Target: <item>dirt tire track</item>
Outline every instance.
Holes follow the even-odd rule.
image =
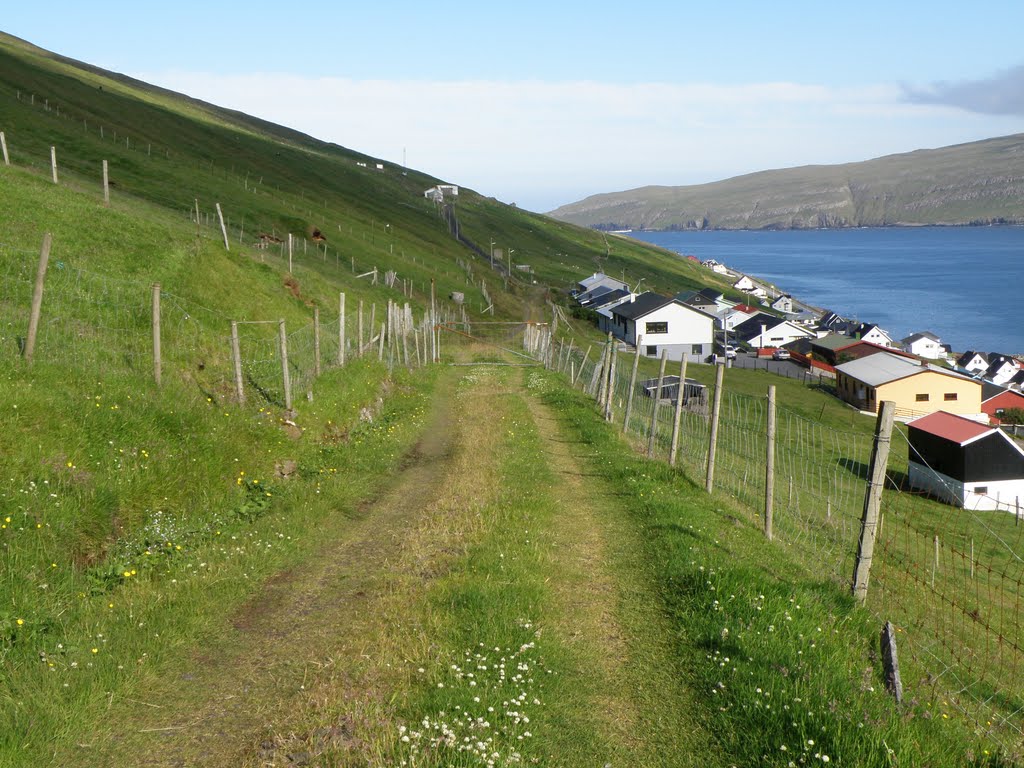
[[[56,765],[215,766],[240,765],[257,747],[269,724],[286,718],[286,712],[300,700],[311,672],[333,665],[336,657],[345,652],[351,625],[358,623],[357,615],[372,609],[375,596],[385,589],[391,561],[399,558],[405,536],[445,480],[453,449],[453,415],[448,383],[439,385],[423,436],[410,452],[403,468],[380,497],[366,505],[357,519],[325,527],[323,544],[298,567],[288,569],[267,580],[259,593],[229,618],[235,630],[227,642],[193,653],[191,667],[160,680],[159,689],[146,691],[153,708],[116,708],[110,713],[118,732],[106,742],[55,755]],[[122,761],[125,754],[131,754],[130,764]]]

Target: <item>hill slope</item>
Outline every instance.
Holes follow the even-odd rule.
[[[1024,220],[1024,133],[971,143],[892,155],[856,163],[769,170],[702,185],[673,187],[655,186],[593,196],[551,211],[552,217],[586,226],[607,229],[773,229],[912,225],[948,225],[990,223],[1018,223]]]

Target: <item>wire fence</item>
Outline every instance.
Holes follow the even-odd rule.
[[[1010,501],[999,511],[977,511],[949,505],[910,487],[907,469],[909,442],[905,428],[894,429],[880,512],[867,607],[881,622],[890,621],[898,627],[903,678],[910,698],[951,704],[977,728],[1013,752],[1024,746],[1024,594],[1024,522]],[[850,592],[861,534],[873,440],[865,431],[833,429],[779,403],[776,410],[771,536],[845,591]],[[599,400],[603,412],[642,450],[669,461],[678,405],[677,464],[689,476],[706,483],[711,446],[714,389],[691,380],[678,387],[679,361],[670,364],[661,400],[653,380],[638,381],[630,391],[633,354],[611,353],[619,358],[613,367],[602,354],[554,343],[549,335],[537,340],[524,339],[525,348]],[[713,488],[736,498],[755,524],[764,526],[768,478],[768,398],[731,393],[725,377],[715,440]],[[601,389],[605,379],[612,392]]]

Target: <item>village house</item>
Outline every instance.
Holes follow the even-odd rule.
[[[834,366],[879,353],[884,352],[905,356],[909,359],[915,359],[908,353],[880,346],[876,344],[862,340],[854,339],[842,334],[832,333],[823,337],[815,339],[810,342],[810,351],[815,360]]]
[[[1008,383],[1013,379],[1020,369],[1020,363],[1010,356],[992,353],[988,356],[989,362],[989,366],[982,376],[986,379],[998,385],[1004,385]]]
[[[1003,510],[1018,514],[1024,498],[1024,450],[1002,431],[953,414],[940,411],[908,422],[908,474],[911,487],[931,494],[953,505],[973,510]]]
[[[989,364],[987,356],[983,353],[974,351],[967,351],[958,358],[956,362],[957,368],[962,369],[970,373],[981,373],[987,370]]]
[[[733,329],[737,339],[753,348],[770,348],[781,347],[797,339],[815,337],[814,332],[806,328],[763,312],[759,312],[738,325]]]
[[[745,292],[750,292],[754,290],[755,286],[752,280],[748,276],[744,275],[732,285],[734,289]]]
[[[1024,394],[987,382],[982,382],[982,411],[988,415],[992,424],[999,424],[1005,409],[1019,409],[1024,410]]]
[[[593,295],[586,301],[580,301],[581,306],[595,310],[615,304],[619,303],[623,300],[627,299],[633,294],[627,289],[606,289],[602,287],[599,292],[591,292]]]
[[[854,328],[853,332],[849,334],[854,338],[870,342],[880,346],[892,348],[897,346],[889,334],[877,325],[868,323],[861,323]]]
[[[838,396],[858,409],[877,412],[881,400],[893,401],[896,405],[898,417],[918,416],[941,410],[964,415],[981,416],[981,383],[972,378],[924,361],[918,361],[890,352],[880,352],[875,354],[848,362],[836,366]]]
[[[727,331],[731,331],[738,325],[757,314],[761,310],[746,304],[739,304],[724,312],[719,315],[720,326]]]
[[[903,351],[928,359],[945,359],[946,351],[939,337],[929,332],[919,332],[911,335],[901,340],[900,347]]]
[[[613,316],[613,311],[619,304],[631,301],[636,298],[635,294],[627,292],[624,296],[609,302],[599,308],[595,308],[598,318],[598,328],[603,333],[616,333],[616,325]]]
[[[675,299],[683,303],[709,313],[717,315],[724,311],[733,308],[737,303],[725,298],[723,293],[713,288],[704,288],[699,291],[684,291],[676,294]]]
[[[777,311],[787,314],[793,314],[793,300],[791,295],[787,294],[783,294],[774,300],[770,305],[771,308]]]
[[[628,283],[611,277],[603,273],[594,273],[589,277],[579,281],[571,292],[571,295],[575,297],[589,292],[598,287],[603,286],[613,289],[629,289]]]
[[[646,292],[629,301],[625,301],[612,308],[612,324],[609,330],[616,336],[631,345],[640,345],[642,355],[658,358],[666,349],[670,360],[681,360],[684,355],[690,362],[704,362],[712,352],[716,317],[710,314],[686,305],[671,298],[650,292]]]

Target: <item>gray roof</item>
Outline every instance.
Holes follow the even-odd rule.
[[[836,366],[836,370],[869,386],[875,387],[927,371],[938,373],[966,380],[974,380],[969,377],[932,364],[920,362],[901,356],[885,352],[881,352]]]
[[[940,344],[941,339],[933,333],[925,331],[911,334],[911,335],[901,340],[901,343],[906,344],[910,344],[922,339],[927,339]]]

